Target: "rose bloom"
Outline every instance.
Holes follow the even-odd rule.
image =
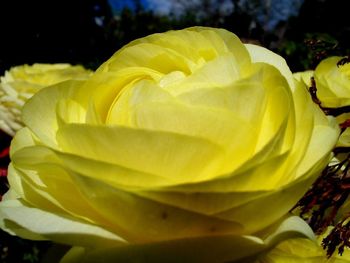
[[[16,134],[11,146],[12,163],[9,167],[10,190],[0,205],[1,228],[13,234],[32,239],[48,239],[75,246],[64,258],[62,262],[126,262],[133,260],[140,262],[222,262],[241,260],[245,262],[287,237],[313,235],[307,224],[297,217],[285,217],[288,212],[303,195],[330,159],[330,153],[340,133],[333,118],[327,118],[313,102],[302,83],[295,82],[289,68],[281,57],[262,47],[242,44],[234,34],[221,29],[196,27],[183,30],[151,35],[132,42],[117,52],[86,81],[71,80],[39,91],[24,107],[23,119],[26,126]]]
[[[5,72],[4,76],[0,77],[0,129],[12,136],[14,135],[16,131],[23,127],[21,116],[21,109],[26,101],[34,94],[43,88],[72,78],[85,79],[92,73],[81,66],[73,66],[69,64],[35,64],[33,65],[28,65],[16,66]]]

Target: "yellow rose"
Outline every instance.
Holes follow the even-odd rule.
[[[261,257],[256,263],[350,263],[350,250],[346,247],[342,255],[340,255],[336,252],[329,258],[328,258],[325,250],[323,249],[321,244],[323,239],[326,237],[331,229],[329,226],[329,230],[325,234],[318,236],[317,240],[316,242],[308,239],[302,238],[293,239],[287,240],[283,242],[266,255]]]
[[[350,105],[350,64],[348,63],[342,65],[338,65],[338,62],[341,61],[342,57],[333,56],[323,60],[316,68],[314,74],[317,89],[317,93],[318,97],[322,103],[322,106],[335,108]]]
[[[14,135],[16,131],[23,127],[21,119],[21,109],[24,104],[34,93],[43,88],[66,80],[75,78],[80,79],[84,79],[89,76],[90,72],[81,66],[73,66],[69,64],[35,64],[31,66],[27,65],[17,66],[12,68],[8,71],[6,71],[4,76],[0,77],[0,129],[12,136]]]
[[[1,225],[7,231],[27,238],[48,239],[77,246],[63,259],[68,261],[85,253],[81,262],[98,260],[103,255],[103,262],[126,262],[130,256],[137,261],[160,262],[222,262],[238,260],[255,255],[291,235],[313,236],[305,222],[295,217],[280,221],[301,197],[330,159],[330,152],[337,139],[339,131],[334,120],[326,117],[312,101],[303,86],[295,83],[288,67],[281,57],[264,48],[253,45],[243,45],[235,35],[225,30],[208,28],[192,28],[152,35],[132,42],[117,52],[86,81],[68,81],[38,92],[24,107],[23,118],[27,127],[17,133],[11,145],[11,164],[9,168],[10,189],[0,206]]]

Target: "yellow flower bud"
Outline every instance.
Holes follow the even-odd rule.
[[[317,94],[324,107],[330,107],[334,108],[339,107],[350,105],[350,64],[346,63],[342,65],[338,63],[341,61],[342,57],[333,56],[323,60],[316,68],[314,74],[317,90]]]
[[[341,63],[343,57],[332,56],[321,61],[314,71],[310,70],[293,74],[295,78],[305,84],[307,88],[312,86],[311,81],[311,77],[314,77],[317,91],[317,97],[319,100],[321,106],[325,108],[337,108],[345,106],[350,106],[350,63]],[[350,129],[346,129],[341,135],[337,143],[337,147],[350,147]],[[350,113],[345,113],[337,116],[337,121],[340,125],[350,119]]]

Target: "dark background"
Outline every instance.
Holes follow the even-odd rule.
[[[348,50],[349,44],[350,22],[348,4],[346,0],[305,0],[298,15],[280,23],[272,30],[264,30],[264,25],[259,24],[254,16],[262,7],[262,0],[251,0],[249,7],[239,7],[240,0],[231,0],[236,7],[233,13],[224,16],[212,7],[204,5],[209,1],[203,0],[202,10],[206,15],[200,17],[196,16],[199,10],[188,10],[181,16],[160,16],[155,14],[150,10],[144,9],[140,1],[134,0],[134,10],[129,9],[119,10],[118,16],[114,16],[108,0],[0,0],[0,74],[10,67],[15,65],[39,62],[53,63],[60,62],[80,63],[90,68],[95,68],[108,58],[119,48],[126,43],[134,39],[151,33],[197,25],[223,27],[235,33],[246,41],[262,44],[286,57],[292,69],[296,71],[315,66],[315,56],[322,55],[322,51],[326,51],[326,55],[336,53],[345,55]],[[307,40],[315,40],[309,48]],[[97,24],[96,18],[104,23]],[[322,44],[316,41],[323,40]]]

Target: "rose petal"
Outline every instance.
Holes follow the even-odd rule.
[[[157,243],[142,245],[133,245],[89,251],[82,248],[74,248],[62,259],[62,263],[93,262],[97,262],[103,258],[103,262],[155,262],[183,262],[200,263],[239,262],[254,262],[256,257],[261,253],[273,247],[281,241],[287,238],[304,237],[312,239],[314,238],[313,234],[308,225],[299,218],[295,217],[290,217],[278,225],[272,233],[264,239],[252,236],[231,236],[205,237],[193,239],[187,239]]]
[[[125,241],[118,236],[106,230],[101,227],[77,220],[78,219],[57,214],[49,213],[37,208],[33,208],[17,200],[5,200],[0,203],[0,225],[2,229],[28,239],[43,240],[49,239],[67,244],[76,245],[81,245],[89,247],[104,247],[115,246],[121,244],[125,244]]]

